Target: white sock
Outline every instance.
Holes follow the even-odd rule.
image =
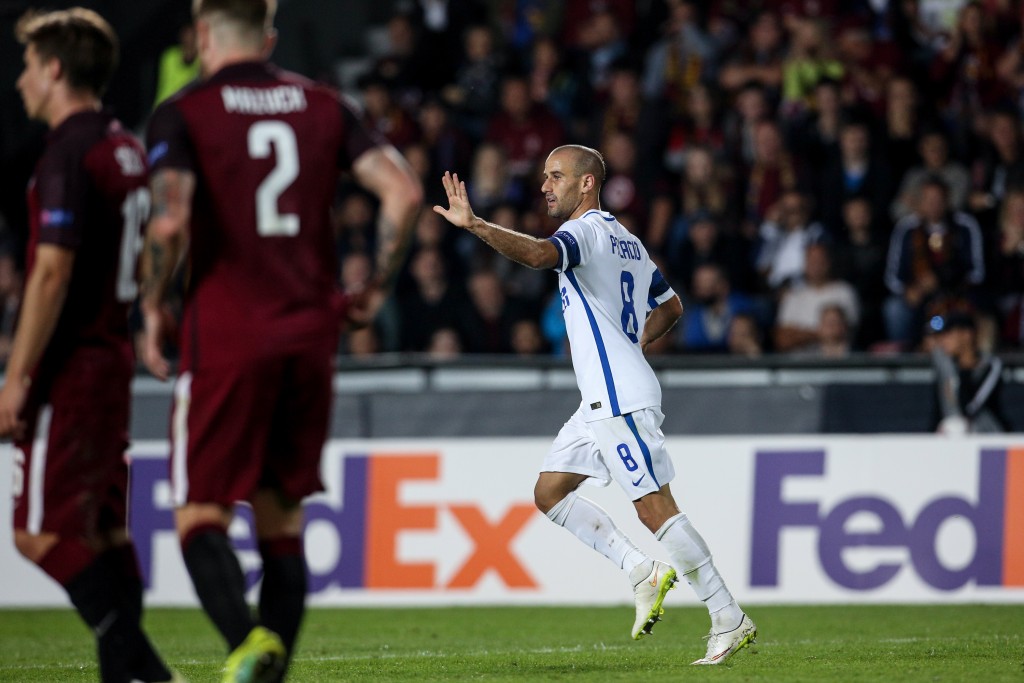
[[[699,599],[705,603],[711,617],[713,632],[718,633],[735,629],[742,619],[743,613],[729,591],[714,565],[710,552],[704,540],[691,524],[685,514],[681,513],[667,520],[655,535],[666,550],[678,572],[683,575]]]
[[[632,543],[616,526],[608,514],[591,500],[578,496],[575,492],[571,492],[547,512],[547,517],[572,533],[586,545],[596,550],[628,573],[650,560],[647,556]]]

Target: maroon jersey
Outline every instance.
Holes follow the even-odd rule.
[[[306,348],[338,330],[338,294],[335,245],[329,214],[338,172],[381,141],[368,132],[335,92],[260,61],[230,65],[164,103],[153,113],[148,132],[149,157],[154,173],[166,167],[194,171],[197,180],[191,215],[188,287],[182,325],[182,370],[190,370],[205,364],[233,363],[243,357],[270,357]]]
[[[38,244],[53,244],[75,251],[75,261],[67,296],[55,331],[36,371],[48,377],[63,370],[75,350],[110,350],[130,366],[133,361],[127,311],[136,294],[135,267],[142,227],[150,208],[145,154],[140,144],[107,112],[86,111],[72,115],[51,132],[28,189],[30,228],[27,268],[31,275]]]

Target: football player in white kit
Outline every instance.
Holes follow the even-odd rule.
[[[578,145],[564,145],[552,151],[545,162],[543,187],[548,215],[565,221],[550,239],[540,239],[484,221],[473,213],[464,182],[446,171],[443,181],[450,208],[433,208],[455,226],[469,230],[507,258],[535,269],[553,269],[559,273],[559,288],[577,382],[582,395],[581,405],[560,431],[544,461],[535,488],[535,503],[545,515],[623,569],[634,586],[637,616],[631,634],[635,640],[649,633],[663,613],[662,602],[680,572],[710,611],[711,626],[706,655],[692,664],[717,665],[756,639],[756,625],[737,605],[714,565],[706,543],[674,502],[669,483],[675,475],[663,443],[660,384],[643,354],[648,344],[670,331],[682,314],[682,305],[651,260],[642,243],[600,207],[599,192],[606,175],[604,161],[599,151]],[[620,531],[603,509],[575,492],[588,477],[605,486],[614,479],[634,502],[640,521],[658,538],[675,568],[647,556]]]

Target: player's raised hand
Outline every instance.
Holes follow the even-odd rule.
[[[459,180],[458,175],[445,171],[442,182],[446,192],[449,205],[448,209],[435,205],[432,209],[457,227],[468,229],[472,226],[476,218],[469,201],[465,183]]]

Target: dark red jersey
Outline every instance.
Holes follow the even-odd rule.
[[[186,371],[202,364],[230,363],[243,355],[272,356],[307,347],[325,334],[336,334],[338,323],[337,262],[329,213],[339,169],[346,169],[364,152],[383,143],[367,131],[350,108],[333,91],[263,62],[232,64],[161,105],[151,119],[148,134],[149,157],[154,173],[166,168],[191,170],[197,178],[191,217],[188,287],[182,325],[182,366]]]
[[[48,375],[60,372],[76,349],[107,350],[122,356],[125,363],[133,363],[127,311],[136,294],[135,269],[142,228],[148,214],[149,196],[145,154],[140,144],[108,113],[91,111],[73,114],[51,132],[28,189],[30,233],[26,265],[30,276],[34,266],[36,248],[41,244],[54,244],[76,252],[71,282],[55,332],[36,371]]]

